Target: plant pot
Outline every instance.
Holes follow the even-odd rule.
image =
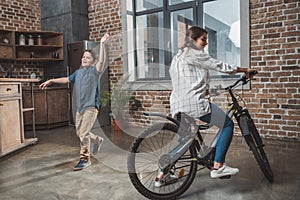
[[[121,131],[122,129],[121,130],[122,124],[121,120],[113,119],[113,123],[114,131]]]

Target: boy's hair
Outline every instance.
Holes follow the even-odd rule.
[[[90,50],[86,50],[83,52],[89,52],[95,61],[96,60],[98,59],[98,58],[95,52],[96,51]]]

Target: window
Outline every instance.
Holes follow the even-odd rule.
[[[171,33],[172,33],[171,38],[172,56],[174,56],[177,52],[180,47],[183,46],[184,42],[185,36],[186,31],[194,24],[193,13],[193,8],[186,8],[188,9],[179,10],[171,12],[171,25],[170,29],[172,30]]]
[[[137,12],[159,8],[163,7],[163,1],[161,0],[135,0],[135,2],[136,12]],[[131,0],[127,0],[129,1]]]
[[[217,1],[208,2],[203,5],[204,11],[204,26],[208,32],[209,41],[208,50],[209,54],[216,59],[221,60],[227,63],[234,64],[240,66],[240,38],[239,40],[240,30],[239,26],[240,20],[240,5],[239,0],[215,0]],[[231,77],[215,71],[210,71],[212,78],[233,78]]]
[[[163,12],[157,12],[153,13],[139,16],[136,17],[136,43],[137,47],[136,50],[137,60],[136,58],[138,68],[136,70],[136,76],[140,79],[164,79],[167,73],[164,65],[165,61],[164,48],[164,44],[165,43],[161,42],[166,40],[163,27],[164,27]],[[146,29],[143,27],[147,27]]]
[[[196,25],[204,28],[208,31],[209,43],[207,50],[210,55],[215,58],[231,64],[249,66],[249,2],[240,0],[127,0],[125,5],[127,5],[127,18],[127,35],[126,39],[128,72],[131,76],[130,81],[169,80],[169,65],[174,55],[183,44],[186,31],[190,26]],[[216,72],[211,72],[212,79],[229,78],[233,77]],[[239,13],[241,8],[243,8],[243,13]],[[243,34],[240,36],[241,29]]]
[[[180,4],[181,3],[195,1],[193,0],[169,0],[169,5]]]

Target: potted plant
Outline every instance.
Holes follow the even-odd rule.
[[[129,111],[133,110],[137,110],[142,105],[140,101],[138,100],[127,90],[126,89],[125,85],[128,80],[128,75],[126,78],[122,79],[120,83],[114,86],[110,92],[108,91],[101,92],[100,102],[102,106],[104,106],[110,103],[111,107],[111,115],[113,119],[113,122],[115,130],[120,130],[120,126],[122,126],[122,122],[125,116],[124,115],[124,111],[129,110]]]

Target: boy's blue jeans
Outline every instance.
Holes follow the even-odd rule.
[[[210,126],[216,126],[219,128],[220,136],[217,142],[216,147],[215,162],[217,162],[224,163],[225,161],[226,154],[231,142],[233,134],[234,124],[232,120],[226,115],[226,113],[214,104],[210,103],[211,111],[212,112],[201,117],[200,116],[200,120],[205,121],[203,122],[209,123]]]

